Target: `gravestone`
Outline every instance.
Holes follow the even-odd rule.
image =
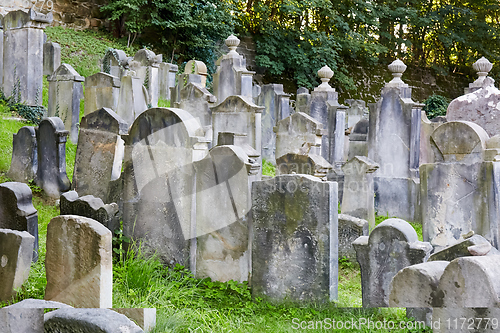
[[[62,194],[60,198],[60,215],[76,215],[90,218],[99,222],[112,232],[120,230],[120,221],[118,213],[119,213],[118,205],[116,203],[106,204],[99,198],[97,198],[91,195],[87,195],[79,197],[77,191],[69,191]]]
[[[436,163],[420,165],[421,206],[424,240],[429,242],[438,250],[453,244],[463,235],[472,230],[484,236],[496,245],[498,234],[491,229],[490,223],[487,219],[488,213],[482,183],[483,172],[482,167],[488,136],[484,129],[473,123],[459,121],[457,122],[448,122],[438,127],[431,136],[431,142]]]
[[[30,126],[25,126],[18,130],[18,134],[13,134],[13,149],[11,163],[7,176],[14,181],[19,182],[27,183],[35,178],[36,176],[38,166],[37,145],[35,128]]]
[[[218,99],[219,105],[210,108],[212,113],[213,135],[213,146],[217,145],[218,135],[221,132],[231,132],[241,134],[246,134],[248,139],[248,144],[258,152],[261,152],[261,113],[264,108],[256,105],[250,99],[243,96],[230,96],[221,103]]]
[[[128,70],[124,70],[121,79],[119,96],[116,108],[116,113],[126,122],[130,124],[143,112],[148,109],[148,94],[146,89],[142,83],[140,77],[136,76],[135,72]]]
[[[419,164],[421,165],[435,162],[434,157],[434,153],[432,149],[432,145],[430,139],[432,134],[438,127],[447,122],[446,117],[441,116],[434,118],[431,120],[428,119],[425,111],[421,111],[420,139],[420,149]]]
[[[129,59],[126,54],[123,50],[109,48],[106,52],[104,57],[102,61],[102,72],[109,74],[113,76],[121,79],[124,74],[129,68]]]
[[[403,268],[425,262],[432,250],[432,246],[426,242],[420,242],[414,229],[409,223],[403,220],[395,218],[391,218],[384,221],[375,227],[369,236],[362,236],[355,240],[352,244],[356,252],[358,262],[361,269],[362,299],[363,303],[363,307],[389,307],[389,302],[390,284],[393,277]]]
[[[311,103],[311,96],[308,89],[304,87],[300,87],[297,91],[295,105],[295,111],[298,112],[302,112],[308,114],[309,114]]]
[[[7,96],[13,96],[17,101],[27,105],[33,106],[42,105],[43,58],[44,28],[52,22],[52,13],[44,14],[38,13],[30,9],[28,13],[18,10],[7,13],[3,19],[3,93]]]
[[[52,75],[55,70],[61,65],[61,46],[57,43],[51,42],[47,42],[43,44],[43,75]]]
[[[174,64],[169,63],[165,63],[161,62],[159,66],[159,99],[169,100],[171,99],[170,92],[170,88],[175,87],[176,81],[176,74],[178,71],[178,66]]]
[[[109,108],[113,110],[116,110],[118,104],[120,92],[120,79],[117,77],[104,72],[100,72],[85,78],[84,114],[87,115],[101,108]]]
[[[0,302],[9,302],[17,294],[16,290],[22,287],[23,283],[27,280],[30,271],[30,267],[33,257],[33,250],[35,238],[26,231],[22,231],[7,229],[0,229]]]
[[[156,308],[114,308],[110,309],[118,313],[126,316],[138,325],[142,329],[147,333],[151,331],[155,328],[156,324]]]
[[[357,123],[355,124],[349,136],[349,143],[348,160],[350,160],[356,156],[368,156],[368,145],[367,141],[369,126],[369,121],[366,119],[362,119]]]
[[[249,245],[250,213],[251,202],[250,191],[252,164],[248,156],[241,147],[230,145],[213,147],[206,158],[196,163],[196,265],[191,265],[196,277],[201,278],[209,277],[215,281],[226,281],[233,280],[241,282],[247,281],[251,268],[251,249]]]
[[[329,163],[320,155],[308,154],[303,155],[301,154],[288,153],[288,154],[283,155],[276,160],[276,175],[291,174],[308,174],[320,178],[326,177],[326,176],[331,169],[334,167]]]
[[[38,241],[39,237],[38,232],[38,214],[32,203],[32,193],[30,188],[24,183],[12,182],[8,182],[0,184],[0,228],[21,231],[26,231],[31,234],[35,238],[33,246],[33,251],[32,258],[35,263],[38,259]]]
[[[260,154],[253,148],[248,144],[248,139],[246,135],[229,132],[220,132],[218,138],[218,146],[226,145],[237,146],[242,149],[244,153],[248,156],[248,161],[247,165],[249,180],[251,182],[258,180],[261,180],[262,176],[260,170],[261,170],[261,166],[259,162]]]
[[[95,309],[91,308],[85,309],[81,309],[63,308],[44,314],[44,333],[51,333],[68,332],[103,333],[145,333],[142,329],[124,315],[116,312],[110,309]]]
[[[223,103],[227,97],[238,95],[247,97],[250,102],[253,95],[252,82],[252,78],[255,73],[247,70],[245,58],[237,53],[236,49],[240,42],[238,38],[231,34],[225,41],[226,46],[230,49],[229,53],[219,58],[216,63],[217,69],[213,76],[213,91],[218,103]]]
[[[370,105],[368,141],[368,157],[381,166],[374,175],[376,197],[375,198],[375,208],[381,215],[397,216],[406,220],[415,221],[419,220],[418,199],[418,178],[421,105],[414,102],[411,98],[411,88],[400,79],[407,66],[398,59],[388,66],[394,77],[390,82],[386,83],[381,92],[381,99],[376,103]]]
[[[184,71],[184,74],[193,74],[200,75],[201,77],[201,85],[204,89],[206,86],[206,79],[208,75],[208,71],[206,66],[202,61],[192,60],[191,60],[186,63]]]
[[[369,228],[368,221],[361,219],[345,214],[339,214],[338,219],[338,237],[339,241],[338,246],[338,253],[339,259],[344,258],[354,262],[356,261],[356,253],[352,244],[355,240],[362,236],[368,236],[369,232]]]
[[[278,121],[274,131],[276,134],[276,158],[278,158],[289,153],[298,154],[306,154],[321,155],[321,148],[322,136],[324,133],[323,125],[321,123],[310,116],[302,112],[297,112],[286,118]]]
[[[131,70],[135,71],[137,76],[141,78],[141,82],[146,88],[149,97],[147,104],[155,108],[158,104],[159,92],[159,67],[162,60],[162,54],[156,55],[153,51],[145,49],[140,49],[134,56],[133,61],[129,62]]]
[[[444,271],[449,264],[449,261],[433,261],[409,266],[402,269],[394,276],[390,285],[389,304],[390,307],[400,307],[429,308],[441,306],[441,304],[436,303],[439,292],[439,283]]]
[[[256,104],[264,107],[261,118],[262,139],[262,158],[274,164],[278,156],[275,156],[276,144],[276,135],[273,131],[273,129],[277,124],[277,122],[290,116],[290,112],[289,101],[290,95],[284,93],[282,84],[266,84],[268,85],[263,85]]]
[[[75,143],[78,141],[78,130],[80,106],[80,99],[83,98],[82,91],[82,82],[84,81],[84,77],[80,76],[71,65],[65,63],[56,68],[56,70],[46,79],[49,83],[48,116],[51,117],[59,117],[63,121],[65,128],[69,133],[70,140]]]
[[[65,147],[67,138],[69,132],[64,129],[64,124],[60,118],[56,117],[49,117],[42,120],[36,130],[36,135],[38,151],[38,164],[37,175],[35,179],[35,183],[44,190],[49,197],[58,198],[62,192],[69,190],[70,186],[70,182],[66,173]]]
[[[500,133],[499,127],[500,125],[500,111],[497,107],[500,102],[500,90],[494,86],[494,80],[487,76],[493,65],[485,58],[483,57],[474,64],[475,69],[478,70],[479,78],[473,83],[469,89],[470,92],[453,100],[448,107],[446,117],[448,121],[469,121],[479,125],[487,132],[490,137]]]
[[[120,136],[127,133],[128,129],[128,124],[115,113],[111,110],[106,108],[102,108],[89,114],[82,118],[79,140],[76,153],[72,189],[76,190],[81,196],[88,195],[93,195],[100,198],[106,203],[110,203],[114,196],[112,182],[120,177],[124,152],[124,143]]]
[[[112,232],[95,220],[81,216],[71,215],[61,215],[51,219],[47,229],[47,246],[45,263],[47,282],[45,293],[45,299],[64,303],[75,307],[100,308],[112,308]]]
[[[22,309],[14,308],[8,307],[0,308],[0,332],[5,333],[44,333],[44,310],[40,308],[24,308]]]
[[[342,214],[348,214],[368,221],[370,229],[375,228],[374,190],[373,173],[379,168],[378,164],[364,156],[356,156],[347,162],[342,168],[344,174],[343,195],[341,210]]]
[[[281,175],[274,178],[253,183],[252,190],[253,239],[252,248],[252,273],[251,280],[253,297],[264,297],[273,301],[331,301],[337,299],[338,274],[337,183],[321,181],[309,175]]]
[[[156,253],[164,264],[172,265],[179,264],[189,267],[190,242],[192,235],[191,227],[194,216],[191,212],[194,208],[195,171],[193,163],[205,157],[207,153],[207,143],[203,137],[204,133],[200,123],[186,111],[174,108],[153,108],[142,113],[131,126],[128,135],[121,135],[125,142],[125,155],[123,171],[124,191],[123,189],[124,202],[123,225],[124,235],[135,240],[142,240],[143,250],[147,253]]]
[[[479,235],[474,235],[468,238],[459,240],[457,243],[443,249],[435,252],[429,257],[428,261],[437,261],[441,260],[447,261],[451,261],[457,258],[462,257],[480,255],[499,255],[500,251],[495,248],[483,237]]]
[[[345,99],[345,103],[349,105],[348,109],[346,109],[346,116],[347,120],[346,122],[347,126],[345,127],[350,128],[354,126],[363,119],[368,120],[369,109],[368,108],[365,101],[361,100]]]
[[[192,82],[202,88],[202,76],[198,74],[189,74],[183,73],[178,75],[177,76],[177,84],[173,87],[171,87],[170,92],[170,106],[174,106],[181,101],[181,91],[185,88]]]

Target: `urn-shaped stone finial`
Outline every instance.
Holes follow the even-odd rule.
[[[492,69],[493,65],[489,60],[484,57],[481,57],[480,59],[476,61],[473,65],[474,70],[476,71],[479,77],[484,79]]]
[[[238,45],[240,44],[240,40],[235,36],[234,35],[230,35],[225,41],[225,43],[228,47],[230,50],[229,54],[237,54],[236,50]]]
[[[325,66],[320,69],[317,73],[319,77],[322,82],[320,86],[319,86],[314,90],[331,90],[333,89],[329,84],[330,79],[332,78],[334,73],[329,67],[325,65]]]
[[[388,68],[391,72],[393,76],[393,79],[387,84],[390,85],[401,85],[405,83],[401,80],[402,73],[403,74],[407,67],[401,60],[397,59],[391,63],[388,67]]]

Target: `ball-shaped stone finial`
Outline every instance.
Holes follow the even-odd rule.
[[[240,40],[235,36],[234,35],[230,35],[225,41],[225,43],[228,47],[230,49],[230,53],[236,53],[236,49],[239,44],[240,44]]]
[[[333,76],[334,72],[326,65],[320,69],[317,73],[322,82],[329,82],[329,81]]]
[[[486,77],[491,70],[493,66],[493,65],[489,60],[484,57],[481,57],[480,59],[476,61],[473,65],[474,70],[476,71],[479,77]]]
[[[397,59],[391,63],[388,67],[388,68],[392,73],[393,76],[398,78],[402,76],[407,67],[401,60]]]

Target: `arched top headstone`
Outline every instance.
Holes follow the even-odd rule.
[[[46,117],[48,118],[43,118],[38,127],[40,129],[43,127],[49,126],[54,129],[53,130],[55,134],[61,133],[62,134],[66,133],[65,134],[67,135],[69,133],[65,128],[63,121],[58,117]]]
[[[174,142],[180,146],[190,146],[194,142],[189,142],[189,138],[200,137],[204,137],[204,131],[199,121],[188,112],[184,110],[176,108],[152,108],[141,113],[131,126],[128,135],[128,144],[134,144],[145,139],[151,134],[158,133],[157,140],[167,142]],[[170,127],[172,128],[165,130]]]
[[[103,59],[103,72],[110,74],[111,72],[111,66],[117,66],[124,69],[128,67],[128,61],[129,59],[124,51],[118,49],[108,48]]]
[[[369,243],[372,243],[373,240],[386,239],[385,233],[390,232],[394,235],[398,235],[399,239],[408,243],[413,243],[418,241],[418,237],[416,232],[412,226],[408,222],[401,219],[395,218],[390,218],[377,225],[370,234],[369,239]]]
[[[112,110],[108,108],[101,108],[83,117],[80,126],[81,129],[91,129],[98,130],[115,133],[120,135],[128,133],[128,124],[117,114]]]
[[[7,182],[0,184],[0,195],[2,208],[0,208],[1,212],[0,214],[2,218],[8,218],[9,216],[2,214],[6,214],[6,209],[11,210],[11,214],[17,214],[21,216],[28,216],[37,213],[37,211],[34,207],[32,203],[32,192],[28,185],[23,183],[17,182]]]
[[[208,75],[208,71],[206,65],[201,61],[195,60],[191,60],[187,62],[184,70],[184,74],[197,74],[206,76]]]
[[[145,49],[140,50],[135,53],[133,60],[138,62],[143,66],[147,66],[160,65],[158,64],[162,62],[162,54],[156,55],[153,51]]]
[[[99,88],[112,87],[119,88],[121,85],[120,79],[117,77],[103,72],[99,72],[99,73],[94,74],[85,78],[85,84],[86,88],[89,87]]]
[[[51,82],[52,81],[76,81],[81,82],[85,80],[85,78],[79,75],[77,71],[70,65],[65,63],[62,63],[54,72],[54,73],[47,78],[47,81]]]
[[[437,128],[431,135],[431,146],[434,152],[436,162],[461,162],[465,163],[478,161],[479,162],[483,159],[484,151],[486,148],[486,141],[490,138],[485,130],[475,123],[463,121],[454,121],[445,123]]]

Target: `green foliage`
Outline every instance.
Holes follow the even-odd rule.
[[[158,101],[158,107],[170,107],[170,100],[161,99],[161,97]]]
[[[447,108],[450,102],[449,99],[440,95],[434,94],[427,98],[424,102],[425,106],[423,108],[428,118],[432,119],[439,116],[446,116]]]
[[[262,161],[262,174],[267,176],[274,177],[275,177],[276,173],[276,166],[275,166],[270,162],[264,159]]]
[[[20,121],[15,120],[3,119],[4,116],[11,116],[11,112],[9,107],[4,104],[0,100],[0,172],[7,172],[10,166],[12,154],[13,144],[12,146],[13,138],[12,134],[17,132],[20,128],[28,125],[27,123]]]
[[[232,7],[227,1],[219,0],[213,0],[207,1],[197,0],[111,0],[100,9],[113,21],[117,24],[117,33],[132,35],[142,34],[140,40],[143,45],[153,44],[156,52],[166,54],[165,61],[181,63],[190,59],[198,59],[204,61],[210,71],[214,69],[213,63],[216,56],[216,42],[226,38],[233,30],[233,18],[231,14]]]
[[[2,90],[0,90],[0,102],[2,102],[5,108],[16,113],[18,115],[23,118],[27,121],[36,125],[39,124],[45,113],[45,110],[43,106],[28,106],[21,103],[20,90],[19,92],[20,87],[16,87],[10,97],[5,96]]]

